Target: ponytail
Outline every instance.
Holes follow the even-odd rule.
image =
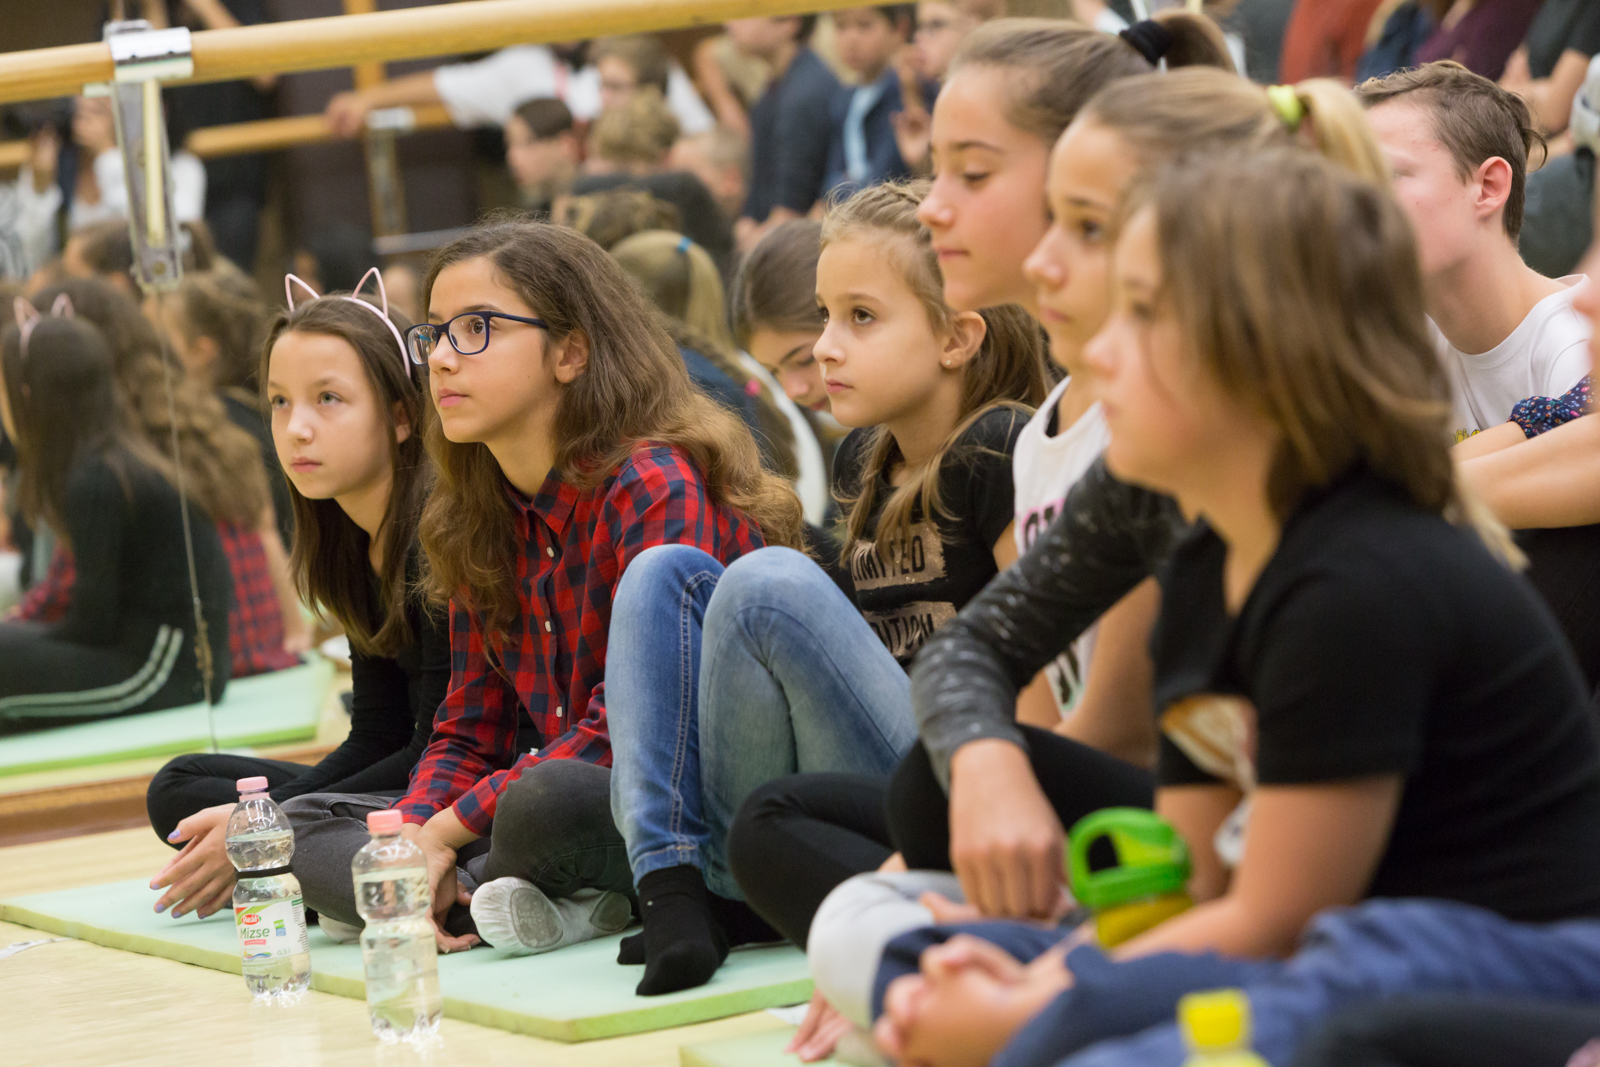
[[[1387,165],[1359,101],[1350,90],[1328,79],[1314,79],[1292,86],[1264,88],[1222,71],[1202,68],[1178,71],[1161,77],[1123,80],[1106,87],[1084,107],[1083,117],[1116,132],[1130,147],[1144,167],[1207,148],[1236,147],[1255,149],[1303,143],[1334,163],[1384,188],[1389,184]]]

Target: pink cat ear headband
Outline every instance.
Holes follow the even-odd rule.
[[[14,299],[14,316],[20,332],[19,349],[21,358],[26,361],[29,340],[35,327],[44,318],[36,307],[24,297],[19,296]],[[71,319],[75,317],[75,311],[69,296],[65,292],[58,294],[52,305],[50,316],[54,318]]]
[[[390,318],[386,290],[379,268],[372,267],[362,278],[351,295],[335,297],[367,309],[379,317],[396,341],[399,354],[408,379],[414,380],[413,362],[408,357],[403,339],[399,331]],[[285,276],[285,289],[288,306],[292,312],[296,306],[294,287],[298,285],[313,300],[322,298],[310,285],[292,273]],[[357,296],[365,287],[369,279],[375,279],[379,297],[382,302],[382,308]]]

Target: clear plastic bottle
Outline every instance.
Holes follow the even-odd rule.
[[[279,806],[267,794],[267,778],[251,776],[237,781],[241,797],[227,824],[225,846],[230,860],[239,873],[232,898],[246,984],[257,1000],[293,1001],[309,987],[311,972],[309,946],[301,887],[289,868],[295,845],[291,825]]]
[[[384,1041],[420,1041],[432,1037],[441,1025],[442,1009],[430,891],[424,854],[416,845],[401,836],[402,814],[393,809],[369,813],[367,821],[372,838],[351,861],[357,908],[365,923],[361,942],[370,1019],[375,1033]]]

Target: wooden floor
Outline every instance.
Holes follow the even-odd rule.
[[[312,991],[294,1008],[254,1008],[239,977],[162,959],[117,951],[74,940],[35,947],[0,960],[0,1063],[9,1067],[226,1064],[230,1067],[325,1067],[356,1065],[379,1067],[516,1064],[520,1067],[677,1067],[679,1045],[782,1027],[777,1018],[761,1013],[673,1030],[566,1046],[448,1019],[441,1028],[442,1044],[423,1055],[403,1047],[381,1046],[369,1031],[364,1002]],[[172,853],[145,828],[0,848],[0,898],[154,874]],[[50,935],[0,921],[0,948]]]

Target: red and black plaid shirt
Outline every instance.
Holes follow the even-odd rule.
[[[229,630],[232,678],[239,678],[294,666],[300,661],[285,649],[281,610],[258,530],[228,522],[216,524],[230,566],[234,593],[229,609]],[[43,623],[55,623],[64,618],[71,604],[71,595],[76,576],[74,556],[66,547],[57,544],[44,580],[32,586],[18,610],[18,618]]]
[[[521,597],[519,619],[509,632],[486,635],[480,615],[450,604],[452,676],[427,749],[412,774],[409,791],[396,805],[408,822],[420,823],[452,804],[463,826],[480,836],[489,834],[499,792],[522,769],[548,759],[576,758],[607,767],[611,762],[604,690],[607,637],[615,588],[630,560],[649,547],[665,544],[695,545],[725,564],[763,545],[758,529],[743,513],[713,504],[697,468],[678,449],[641,445],[607,482],[583,491],[551,474],[530,503],[513,494],[520,545],[515,581]]]

